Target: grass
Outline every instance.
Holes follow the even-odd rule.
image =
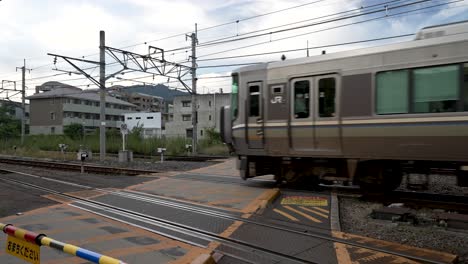
[[[0,153],[9,155],[30,156],[43,158],[68,159],[76,159],[76,154],[82,145],[87,149],[95,153],[99,152],[99,135],[95,134],[87,136],[83,139],[72,139],[63,135],[32,135],[26,136],[24,144],[22,146],[19,138],[7,139],[0,140]],[[151,156],[159,155],[156,148],[166,148],[166,155],[187,155],[186,144],[191,144],[191,140],[182,137],[174,138],[151,138],[145,139],[133,134],[129,134],[127,141],[127,149],[132,150],[135,154]],[[228,155],[228,149],[220,142],[207,139],[199,140],[199,153],[207,155]],[[109,133],[106,138],[106,152],[111,153],[117,153],[122,147],[122,140],[120,134]],[[65,157],[60,153],[59,144],[64,144],[68,145]]]

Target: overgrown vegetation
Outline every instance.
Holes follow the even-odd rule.
[[[29,156],[34,155],[39,155],[41,151],[59,151],[59,144],[64,144],[68,145],[67,152],[74,153],[83,147],[94,152],[99,152],[99,129],[90,134],[83,133],[83,129],[81,124],[73,124],[69,125],[64,128],[64,135],[30,135],[26,136],[24,145],[20,146],[20,124],[16,120],[4,119],[9,121],[3,123],[3,116],[0,111],[0,134],[1,138],[0,145],[1,152],[7,154],[14,154]],[[187,155],[186,145],[191,143],[191,139],[187,139],[182,137],[160,138],[142,138],[142,127],[136,127],[127,135],[127,149],[132,150],[136,155],[159,156],[156,148],[167,148],[166,155]],[[227,155],[228,151],[221,141],[220,134],[212,128],[206,130],[206,138],[199,141],[199,153],[207,155]],[[118,153],[122,148],[122,137],[120,132],[116,129],[111,129],[106,131],[106,148],[108,153]],[[9,132],[2,132],[3,129]],[[13,146],[17,146],[16,151]]]
[[[7,106],[4,106],[0,107],[0,137],[1,139],[6,141],[20,136],[21,130],[21,123],[20,121],[15,119],[10,115],[11,111],[11,108]]]

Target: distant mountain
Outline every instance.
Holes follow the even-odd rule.
[[[166,101],[173,102],[173,98],[174,96],[185,95],[189,95],[189,93],[181,91],[170,89],[166,86],[162,84],[157,84],[159,85],[135,85],[126,87],[121,90],[129,93],[133,93],[135,92],[147,94],[156,96],[163,97]]]

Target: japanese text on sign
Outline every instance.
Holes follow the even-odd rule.
[[[12,236],[6,236],[8,237],[6,245],[6,252],[9,254],[29,262],[35,264],[40,264],[40,250],[39,246],[16,238]]]
[[[324,197],[310,196],[287,196],[281,200],[281,204],[284,205],[292,205],[311,206],[328,206],[328,199]]]

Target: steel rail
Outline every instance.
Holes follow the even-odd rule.
[[[209,241],[215,241],[236,246],[241,246],[249,248],[254,253],[258,251],[292,261],[299,263],[318,264],[317,263],[274,251],[260,246],[255,245],[236,239],[224,237],[213,232],[206,231],[201,229],[177,223],[160,218],[144,214],[130,210],[95,201],[67,194],[37,185],[17,180],[7,179],[0,177],[1,180],[39,190],[78,201],[78,202],[92,207],[103,208],[117,212],[123,213],[122,215],[145,219],[156,222],[160,226],[168,226],[180,231],[177,232],[188,235],[194,234],[198,237],[202,236],[206,237]],[[159,232],[152,229],[152,232]]]
[[[110,191],[83,185],[78,185],[84,188],[98,190],[105,192],[109,194],[118,195],[124,197],[166,206],[175,207],[184,210],[227,219],[261,226],[273,229],[279,230],[313,238],[325,240],[332,242],[345,244],[351,246],[362,248],[398,256],[427,263],[442,263],[432,260],[410,255],[374,247],[341,239],[314,233],[304,233],[300,231],[274,225],[262,223],[258,221],[251,220],[238,217],[231,214],[227,214],[217,211],[203,209],[201,208],[175,202],[169,202],[162,199],[148,198],[134,198],[138,196],[123,194],[119,191]],[[90,203],[100,204],[102,206],[107,206],[111,208],[117,208],[117,210],[125,211],[129,211],[137,215],[142,215],[140,213],[94,201],[77,197],[59,192],[61,195],[73,198],[73,199],[84,200]],[[148,218],[155,218],[161,221],[172,223],[174,222],[150,216],[144,215]],[[32,175],[31,176],[42,178],[47,180],[47,177]],[[18,181],[21,184],[33,185],[27,183]],[[1,169],[15,173],[19,173],[14,171]],[[11,181],[13,180],[1,178],[3,180]],[[145,194],[145,196],[154,196],[156,195],[151,195]],[[65,184],[67,182],[59,181]],[[75,187],[77,184],[72,183]],[[45,188],[37,185],[34,185],[43,188]],[[26,173],[20,173],[24,175]],[[52,179],[52,180],[56,181],[58,180]],[[52,191],[57,192],[53,190]]]
[[[68,163],[52,161],[41,161],[37,160],[17,159],[0,157],[0,163],[4,163],[18,165],[26,165],[35,167],[52,168],[65,169],[63,170],[81,171],[81,164],[75,163]],[[134,169],[114,167],[107,167],[103,166],[93,165],[87,163],[82,165],[86,172],[98,173],[107,174],[119,174],[135,176],[136,175],[157,173],[161,171],[146,170]]]

